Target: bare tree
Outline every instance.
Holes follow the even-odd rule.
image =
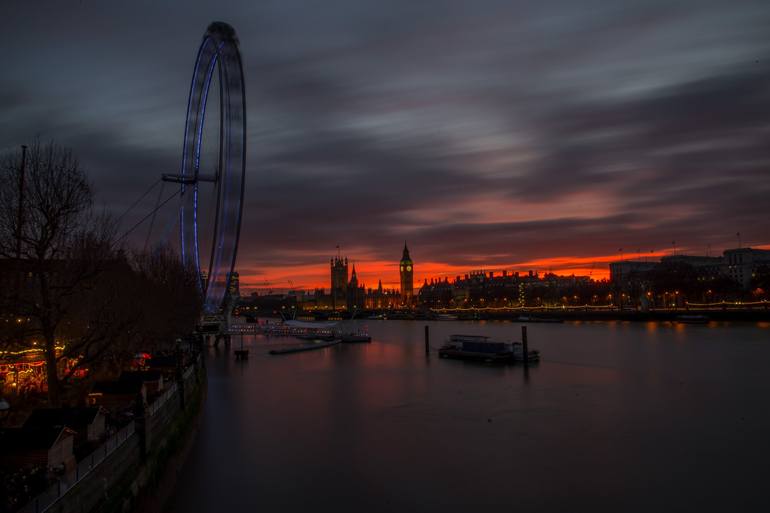
[[[144,288],[142,305],[143,315],[137,330],[145,349],[155,350],[165,348],[178,337],[192,333],[201,313],[201,300],[197,287],[197,274],[193,268],[186,268],[182,265],[178,254],[169,246],[159,246],[149,251],[145,251],[135,254],[133,261],[138,283]]]
[[[45,355],[49,400],[54,405],[60,404],[62,381],[69,377],[60,373],[60,362],[65,359],[84,361],[86,355],[108,336],[109,330],[97,336],[91,321],[96,316],[84,315],[83,307],[90,302],[87,296],[95,291],[100,277],[108,265],[116,266],[117,256],[113,246],[114,228],[108,217],[94,214],[92,186],[70,150],[51,142],[44,145],[37,141],[29,148],[23,178],[20,152],[10,153],[0,160],[0,257],[5,260],[5,272],[13,276],[4,282],[15,282],[11,290],[2,294],[4,315],[23,319],[23,330],[15,329],[12,336],[26,343],[33,339],[41,339]],[[84,322],[86,329],[76,333],[75,326]],[[108,308],[112,302],[102,301],[100,309]]]
[[[139,349],[169,349],[176,338],[191,333],[199,316],[201,304],[194,270],[184,268],[173,249],[162,247],[136,254],[129,260],[121,249],[117,251],[114,224],[109,217],[94,213],[92,187],[71,151],[52,143],[44,145],[37,142],[30,147],[22,180],[22,152],[7,154],[0,159],[0,332],[0,346],[27,348],[34,343],[44,348],[49,401],[53,405],[61,404],[63,390],[78,369],[120,368]]]

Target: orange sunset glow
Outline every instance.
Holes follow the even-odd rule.
[[[562,256],[529,260],[524,262],[498,263],[487,265],[456,265],[429,261],[425,262],[415,261],[415,286],[419,287],[425,280],[448,278],[451,282],[456,276],[462,276],[474,270],[481,270],[497,272],[504,270],[511,272],[527,273],[531,270],[540,274],[549,273],[565,276],[587,276],[594,280],[609,279],[609,263],[621,260],[621,256],[617,253],[585,257]],[[240,274],[241,286],[244,290],[271,290],[278,291],[292,289],[310,290],[317,288],[329,288],[329,266],[327,260],[325,263],[305,265],[266,267],[264,273],[256,274]],[[368,260],[359,260],[351,259],[351,267],[355,265],[359,281],[369,288],[376,288],[380,279],[385,289],[399,289],[398,261]],[[623,260],[653,260],[671,254],[673,250],[623,253]],[[412,257],[417,259],[419,254],[415,249]]]

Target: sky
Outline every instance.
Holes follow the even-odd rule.
[[[329,261],[337,247],[355,263],[360,282],[397,287],[397,263],[406,240],[415,264],[415,279],[461,275],[475,269],[535,270],[606,277],[608,262],[622,258],[655,258],[670,252],[715,255],[739,245],[770,245],[770,3],[763,1],[573,1],[451,0],[197,1],[0,1],[0,43],[6,60],[0,79],[0,153],[37,138],[71,147],[94,183],[97,204],[119,216],[163,173],[178,172],[189,84],[197,48],[210,21],[231,23],[239,36],[246,80],[248,135],[246,193],[237,269],[245,289],[329,286]],[[149,238],[144,228],[131,234],[132,245],[176,240],[174,202],[160,212]],[[154,207],[155,191],[122,219],[126,229]]]

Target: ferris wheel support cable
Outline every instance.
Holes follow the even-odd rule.
[[[160,183],[162,183],[162,178],[152,183],[152,185],[136,200],[117,218],[116,223],[120,223],[121,220],[134,208]]]
[[[121,242],[129,235],[140,226],[148,219],[152,216],[161,208],[170,202],[174,198],[179,195],[179,191],[175,191],[151,211],[147,214],[140,220],[136,223],[113,242],[113,247],[117,246]]]
[[[165,182],[162,182],[159,192],[156,203],[156,210],[153,211],[153,213],[148,230],[143,249],[146,252],[153,229],[156,217],[157,212],[157,208],[160,203],[161,199],[162,199],[165,186]]]

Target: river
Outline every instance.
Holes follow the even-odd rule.
[[[267,355],[268,348],[287,343],[288,339],[245,338],[251,353],[249,362],[235,362],[232,352],[208,351],[208,393],[197,438],[179,480],[174,512],[436,511],[770,511],[767,487],[770,467],[770,323],[690,325],[620,322],[529,324],[529,348],[541,350],[542,362],[532,366],[492,366],[439,359],[435,352],[426,358],[423,340],[424,324],[431,326],[431,345],[437,347],[451,333],[477,334],[519,340],[519,323],[475,322],[356,321],[369,328],[373,343],[343,345],[310,352],[278,356]]]

